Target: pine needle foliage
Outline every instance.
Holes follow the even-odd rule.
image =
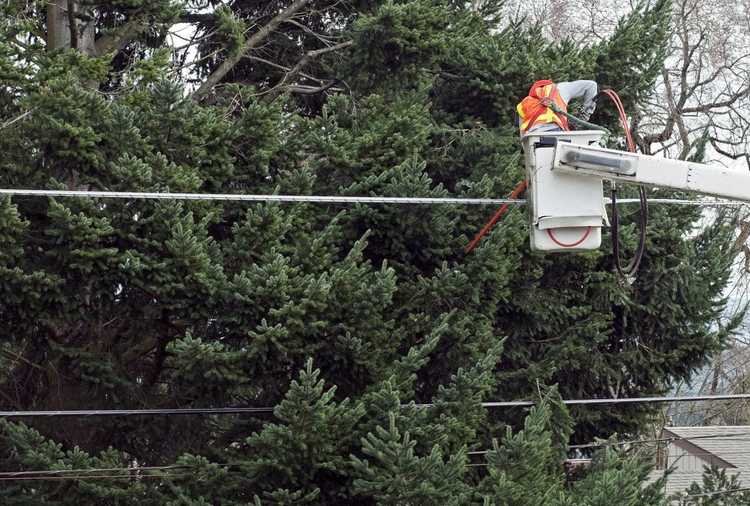
[[[113,469],[128,476],[7,481],[0,489],[3,504],[169,504],[173,505],[344,504],[659,504],[659,493],[644,487],[645,457],[604,450],[581,478],[567,475],[563,466],[569,443],[635,433],[651,418],[653,408],[565,409],[560,398],[653,396],[690,377],[733,330],[713,326],[726,304],[720,296],[730,273],[732,232],[725,219],[695,231],[699,211],[676,207],[655,209],[648,232],[647,255],[636,283],[626,287],[612,271],[609,250],[551,257],[529,251],[525,215],[511,211],[471,256],[462,249],[494,210],[484,207],[297,204],[13,197],[0,199],[0,400],[9,410],[245,406],[276,407],[271,415],[36,419],[0,423],[0,472]],[[590,46],[545,41],[538,28],[513,17],[500,2],[486,2],[476,11],[466,2],[439,0],[314,1],[241,60],[208,95],[197,101],[190,92],[292,1],[96,2],[98,41],[133,22],[140,30],[114,54],[88,55],[72,47],[45,50],[44,2],[9,1],[0,6],[0,188],[322,195],[496,197],[506,195],[524,175],[513,109],[535,79],[596,78],[623,91],[626,106],[635,105],[651,85],[662,62],[669,17],[668,1],[640,5],[620,23],[612,39]],[[303,74],[334,76],[325,92],[305,96],[274,88],[305,55],[332,40],[352,43],[309,62]],[[198,17],[200,63],[190,72],[173,59],[166,28],[189,15]],[[500,399],[537,399],[534,409],[486,410],[480,403]],[[635,244],[633,219],[623,218],[624,248]],[[615,129],[605,110],[598,120]]]

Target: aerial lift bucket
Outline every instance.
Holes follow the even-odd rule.
[[[556,143],[568,143],[588,146],[597,144],[604,132],[593,131],[543,132],[526,134],[523,139],[526,173],[528,188],[526,192],[530,229],[530,241],[532,250],[549,251],[573,251],[598,249],[601,243],[601,228],[608,224],[603,197],[602,177],[566,173],[553,168]]]

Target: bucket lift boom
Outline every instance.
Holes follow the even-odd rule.
[[[571,251],[597,249],[601,241],[601,227],[608,223],[604,204],[602,183],[604,179],[686,191],[750,202],[750,173],[686,161],[666,159],[641,154],[602,148],[597,145],[602,133],[597,131],[577,131],[573,132],[545,132],[528,134],[523,138],[527,177],[529,183],[528,198],[532,249],[547,251]]]

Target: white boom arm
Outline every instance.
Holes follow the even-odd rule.
[[[597,249],[601,244],[601,226],[608,224],[603,199],[603,179],[681,190],[750,202],[750,173],[730,170],[703,164],[662,158],[603,148],[596,145],[602,133],[594,131],[532,133],[523,138],[527,177],[532,249],[548,251],[571,251]]]
[[[750,201],[750,172],[742,172],[709,165],[678,160],[667,159],[591,146],[574,145],[560,142],[556,147],[553,170],[557,170],[596,176],[606,179],[687,191],[727,198]]]

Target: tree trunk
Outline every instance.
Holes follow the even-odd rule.
[[[723,354],[720,350],[714,360],[714,367],[712,380],[710,388],[710,395],[715,395],[717,392],[723,366]]]
[[[95,26],[93,22],[84,22],[77,16],[80,12],[80,6],[77,0],[57,0],[49,3],[47,7],[47,51],[72,48],[91,56],[95,56]]]

